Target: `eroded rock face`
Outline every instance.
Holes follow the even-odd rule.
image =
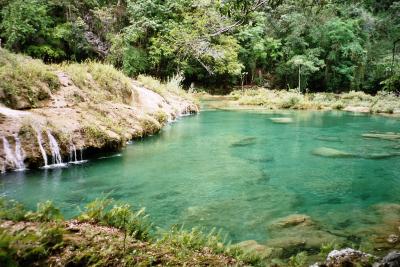
[[[65,73],[57,72],[62,87],[47,100],[41,103],[39,108],[33,108],[22,111],[8,108],[0,105],[0,172],[16,168],[7,157],[2,140],[4,136],[8,142],[12,152],[15,153],[16,142],[14,136],[18,136],[24,153],[25,165],[30,168],[36,168],[44,165],[44,157],[40,148],[38,135],[41,135],[41,142],[44,152],[51,162],[51,148],[47,133],[49,131],[57,140],[63,160],[67,162],[72,149],[94,151],[115,151],[121,149],[129,140],[155,134],[168,122],[182,116],[198,112],[198,107],[190,101],[171,93],[162,96],[141,86],[132,80],[132,94],[127,101],[93,101],[93,92],[88,92],[77,87]]]

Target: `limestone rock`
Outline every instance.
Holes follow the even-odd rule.
[[[288,117],[283,117],[279,118],[271,118],[271,121],[275,122],[273,123],[288,124],[293,122],[293,119]]]
[[[366,107],[358,106],[348,106],[342,110],[352,112],[365,113],[370,113],[370,108]]]
[[[345,248],[347,249],[338,250],[334,250],[328,254],[326,261],[326,266],[331,267],[355,266],[371,266],[370,262],[372,261],[370,260],[375,258],[375,257],[369,254],[356,250],[349,248]]]
[[[260,256],[264,259],[270,258],[273,253],[273,249],[268,247],[264,245],[259,244],[257,241],[253,240],[247,240],[234,245],[240,248],[246,253],[254,253]]]
[[[399,133],[395,133],[389,132],[391,133],[370,133],[362,134],[362,137],[367,138],[371,138],[387,140],[393,141],[400,140],[400,135]]]
[[[399,236],[394,234],[392,234],[387,238],[387,242],[391,244],[395,244],[399,242]]]
[[[355,157],[357,156],[351,153],[335,149],[326,147],[319,147],[321,148],[314,149],[312,152],[313,155],[324,157],[333,158],[344,158]]]
[[[309,216],[308,215],[298,214],[295,214],[279,219],[270,226],[273,228],[284,228],[291,227],[299,225],[305,226],[309,226],[313,224],[313,222]]]
[[[392,252],[391,252],[383,258],[381,262],[373,265],[375,266],[373,267],[396,267],[400,266],[400,252],[398,251],[394,251]]]

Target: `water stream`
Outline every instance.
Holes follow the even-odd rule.
[[[400,119],[335,112],[244,112],[204,111],[200,115],[185,118],[165,128],[159,135],[135,142],[127,147],[121,154],[90,160],[87,164],[75,165],[62,169],[29,171],[22,173],[6,173],[0,180],[0,193],[19,200],[33,208],[38,201],[52,199],[69,217],[77,213],[77,207],[105,194],[138,207],[145,207],[155,224],[162,227],[184,223],[185,227],[202,226],[208,229],[214,227],[224,230],[233,242],[253,239],[264,244],[276,236],[268,228],[277,219],[293,214],[306,214],[325,229],[359,241],[368,236],[364,230],[376,226],[381,219],[375,207],[384,203],[400,203],[400,140],[387,140],[362,137],[366,133],[400,132]],[[61,163],[56,144],[52,142],[55,163]],[[77,162],[76,149],[72,149],[72,160]],[[38,133],[39,146],[41,138]]]

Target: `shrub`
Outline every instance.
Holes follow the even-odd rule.
[[[128,234],[133,237],[140,240],[145,240],[149,239],[149,236],[152,226],[148,219],[148,215],[145,214],[145,209],[143,208],[135,212],[132,210],[130,205],[126,204],[120,204],[115,206],[109,211],[107,223],[108,225],[124,230]]]
[[[26,211],[23,205],[13,200],[8,200],[3,197],[0,197],[0,219],[7,220],[18,221],[22,221],[25,217]]]
[[[57,249],[58,245],[59,247],[63,241],[64,229],[56,225],[45,224],[43,225],[42,225],[39,233],[40,239],[40,243],[44,245],[46,248],[53,249]]]
[[[117,228],[123,230],[132,237],[142,240],[147,240],[150,236],[152,225],[149,221],[144,209],[141,209],[137,211],[133,211],[130,205],[126,204],[114,204],[114,200],[103,197],[104,198],[98,198],[86,205],[85,209],[86,210],[79,215],[78,220],[83,221],[87,221],[93,223],[97,223]]]
[[[306,266],[307,259],[308,257],[306,252],[301,252],[296,255],[291,257],[290,258],[288,262],[288,266],[291,267],[301,267]]]
[[[17,266],[17,264],[14,260],[13,257],[18,253],[11,247],[11,243],[13,239],[13,238],[3,230],[0,229],[0,266]]]
[[[26,217],[28,220],[40,222],[45,222],[61,220],[63,219],[63,217],[59,209],[55,207],[51,201],[45,201],[47,202],[38,203],[36,212],[31,212],[31,211],[26,214]]]

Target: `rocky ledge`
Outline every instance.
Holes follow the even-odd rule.
[[[32,105],[28,96],[22,93],[6,96],[7,90],[0,88],[0,98],[6,101],[0,101],[0,162],[0,171],[4,173],[8,170],[26,168],[35,168],[60,164],[64,162],[79,162],[89,156],[99,152],[120,150],[130,140],[154,134],[160,130],[164,125],[180,117],[199,112],[198,106],[185,95],[167,91],[160,94],[148,89],[138,82],[124,77],[124,90],[122,94],[114,89],[111,76],[109,84],[101,84],[91,72],[83,73],[85,88],[79,84],[68,73],[58,69],[53,71],[59,82],[58,90],[48,90],[45,84],[40,84],[41,89],[46,95]],[[7,100],[11,102],[13,106],[7,105]]]

